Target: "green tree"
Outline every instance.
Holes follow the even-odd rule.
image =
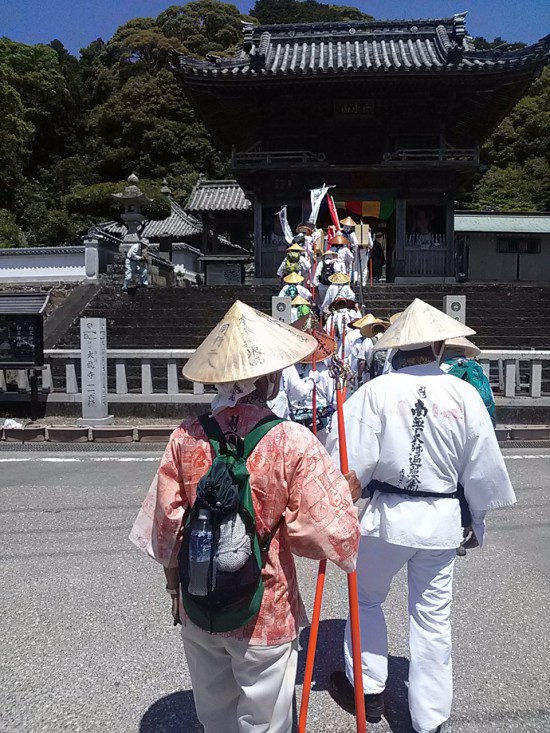
[[[0,209],[0,248],[6,248],[24,246],[25,240],[23,233],[19,226],[18,226],[14,215],[9,211],[5,209]]]
[[[501,210],[550,210],[550,70],[546,69],[540,77],[490,137],[482,150],[483,160],[489,164],[489,170],[474,186],[469,196],[465,197],[465,204],[477,208],[495,207]]]
[[[348,6],[328,5],[312,0],[256,0],[254,7],[251,11],[251,15],[257,19],[260,24],[327,22],[358,21],[373,20],[372,16],[366,14],[356,8]]]
[[[200,58],[205,58],[211,54],[223,56],[231,56],[242,38],[242,22],[257,22],[250,17],[241,14],[235,5],[221,2],[217,0],[196,0],[185,5],[177,6],[172,6],[158,16],[157,21],[158,27],[167,37],[178,39],[185,54]]]
[[[7,69],[0,66],[0,201],[10,209],[14,208],[16,192],[24,180],[23,172],[30,150],[34,133],[34,125],[25,119],[25,110],[19,93],[13,88],[8,79]]]

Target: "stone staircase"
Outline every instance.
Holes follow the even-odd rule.
[[[237,298],[267,313],[271,313],[271,297],[277,294],[278,287],[269,285],[247,286],[204,286],[196,288],[156,287],[128,294],[121,291],[119,277],[103,276],[100,289],[82,314],[91,317],[103,317],[107,319],[109,348],[196,348]],[[458,294],[466,295],[466,322],[477,331],[475,341],[482,348],[507,349],[550,349],[550,287],[522,285],[394,285],[379,284],[364,290],[366,309],[379,316],[386,316],[404,309],[414,298],[419,297],[441,309],[444,295]],[[79,347],[78,318],[55,346],[59,348]]]

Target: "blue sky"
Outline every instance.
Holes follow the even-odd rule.
[[[175,0],[48,0],[0,0],[0,36],[6,36],[14,40],[30,44],[47,43],[57,37],[73,53],[78,54],[79,49],[98,37],[108,40],[119,26],[134,17],[155,16],[172,4],[179,4]],[[456,12],[468,11],[467,28],[473,36],[481,35],[490,39],[499,36],[507,40],[531,43],[550,32],[550,0],[432,0],[392,0],[388,1],[378,0],[331,0],[337,4],[354,5],[380,19],[391,18],[411,18],[444,17],[452,15]],[[253,0],[237,0],[236,4],[242,12],[247,12],[253,4]]]

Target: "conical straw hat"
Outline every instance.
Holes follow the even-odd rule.
[[[300,295],[298,295],[291,301],[291,305],[295,306],[300,305],[311,305],[307,300]]]
[[[339,256],[337,252],[333,250],[326,250],[328,251],[324,252],[322,256],[325,257],[337,257]]]
[[[313,227],[310,223],[304,222],[302,222],[297,226],[296,231],[298,233],[302,233],[310,235],[313,233]]]
[[[462,324],[420,299],[415,299],[403,312],[399,318],[395,321],[375,344],[374,349],[377,350],[394,348],[401,349],[405,347],[412,348],[421,348],[437,341],[443,341],[450,338],[475,334],[474,330]]]
[[[297,284],[301,283],[304,279],[304,277],[296,272],[293,272],[283,277],[283,281],[286,283],[291,284]]]
[[[372,313],[369,313],[353,321],[353,328],[360,328],[371,323],[375,317]],[[347,324],[349,328],[352,324]]]
[[[346,273],[337,272],[332,275],[328,278],[331,283],[336,284],[350,284],[350,278]]]
[[[356,226],[356,222],[349,216],[344,219],[340,220],[340,224],[344,225],[345,226]]]
[[[393,325],[398,318],[402,315],[403,311],[396,313],[391,315],[389,318],[391,324]]]
[[[209,384],[227,383],[256,378],[281,370],[301,360],[313,352],[317,345],[315,338],[275,319],[237,300],[223,318],[204,340],[184,366],[182,375],[191,381]]]
[[[389,326],[389,323],[378,318],[369,313],[360,320],[361,324],[359,327],[362,336],[370,338],[373,334],[373,328],[378,325],[383,326],[386,330]]]
[[[312,363],[314,358],[316,362],[324,361],[333,355],[336,349],[336,340],[329,336],[321,326],[318,321],[311,313],[298,319],[291,324],[293,327],[304,333],[312,335],[317,340],[317,349],[311,354],[301,360],[305,363]]]
[[[454,352],[460,353],[460,354],[469,359],[473,359],[481,354],[481,350],[471,341],[464,337],[458,337],[450,339],[446,339],[446,346]]]
[[[336,246],[345,245],[349,244],[349,240],[344,236],[340,234],[337,234],[332,238],[328,241],[329,246],[335,245]]]
[[[293,242],[287,249],[287,251],[294,251],[305,252],[305,249],[298,244],[299,243]]]

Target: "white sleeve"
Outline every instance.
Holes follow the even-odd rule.
[[[291,366],[285,375],[286,379],[286,391],[289,402],[293,403],[307,400],[312,395],[314,384],[313,380],[308,379],[306,380],[301,379],[295,366]]]
[[[330,285],[327,289],[321,308],[324,311],[326,311],[328,307],[332,302],[333,301],[334,285]]]
[[[482,400],[474,389],[468,404],[467,412],[477,411],[478,418],[467,440],[462,464],[458,479],[464,487],[465,497],[472,512],[479,512],[510,505],[517,501],[500,448],[490,419]]]
[[[284,267],[286,259],[286,257],[281,263],[276,273],[278,277],[282,277],[284,273]]]

